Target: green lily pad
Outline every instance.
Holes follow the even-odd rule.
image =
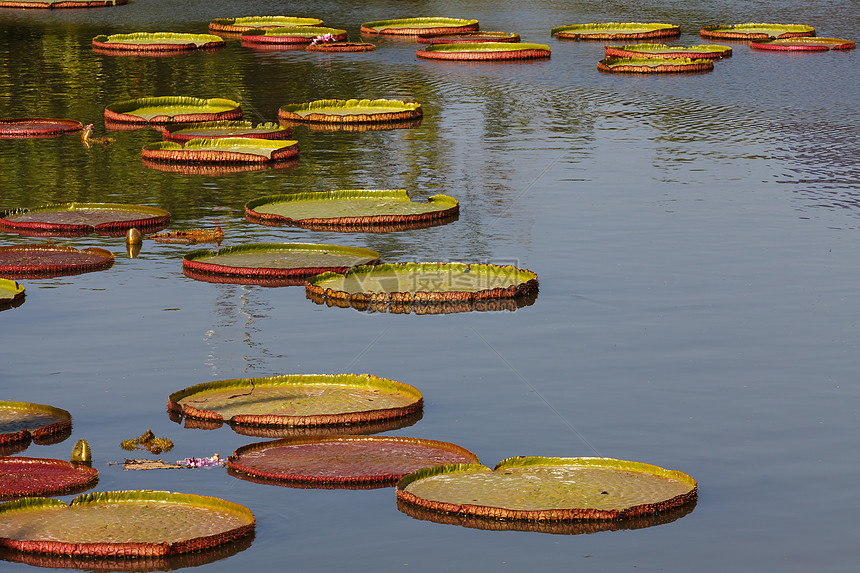
[[[211,121],[218,120],[237,119],[242,116],[242,111],[239,103],[232,100],[221,98],[205,99],[181,96],[164,96],[133,99],[113,103],[107,106],[104,113],[106,120],[114,122],[143,123],[171,123]]]
[[[370,375],[342,374],[335,375],[310,374],[225,380],[195,385],[169,395],[168,410],[188,418],[253,426],[293,426],[300,427],[353,425],[395,419],[412,415],[422,409],[423,398],[420,392],[410,385]]]
[[[81,122],[72,120],[52,118],[25,117],[21,118],[0,119],[0,138],[30,138],[49,137],[82,130],[83,126]]]
[[[1,457],[0,462],[0,499],[10,499],[22,497],[63,495],[82,492],[95,486],[98,480],[98,470],[84,465],[75,465],[64,460],[20,457]]]
[[[54,235],[73,236],[94,233],[116,236],[124,235],[127,230],[134,227],[149,233],[166,227],[170,220],[170,213],[163,209],[148,206],[104,203],[60,203],[25,209],[8,210],[0,212],[0,230],[32,235]]]
[[[164,141],[151,143],[142,148],[142,158],[151,161],[178,163],[258,163],[284,161],[294,157],[299,153],[298,140],[273,140],[254,138],[232,137],[211,139],[198,138],[179,143],[172,141]]]
[[[646,58],[658,58],[669,59],[680,58],[699,59],[703,58],[714,59],[731,56],[733,50],[727,46],[716,45],[676,46],[670,46],[663,44],[634,44],[621,46],[605,46],[605,53],[607,57]]]
[[[782,38],[771,40],[752,40],[749,44],[751,48],[762,50],[785,51],[812,51],[845,50],[854,49],[857,45],[852,41],[834,38],[812,37],[795,37],[793,38]]]
[[[293,26],[264,29],[253,29],[242,33],[242,44],[310,44],[315,37],[331,34],[333,41],[345,41],[348,35],[346,30],[325,27],[307,26]]]
[[[255,125],[249,121],[240,121],[222,120],[224,121],[200,122],[185,124],[173,124],[164,126],[162,133],[164,139],[169,141],[184,142],[193,139],[216,139],[230,137],[255,138],[262,139],[285,139],[289,137],[292,131],[289,127],[285,127],[273,122],[262,123]]]
[[[598,69],[609,72],[632,73],[677,73],[710,71],[715,67],[712,59],[673,58],[669,59],[655,57],[639,58],[609,57],[598,62]]]
[[[704,26],[700,30],[700,35],[706,37],[749,40],[755,39],[802,37],[815,36],[815,27],[804,25],[792,25],[765,23],[742,23],[744,24]]]
[[[408,224],[418,225],[422,222],[430,222],[455,216],[459,210],[458,200],[446,195],[432,195],[425,204],[411,201],[406,190],[341,190],[329,192],[314,192],[262,197],[248,202],[245,207],[246,218],[250,221],[268,224],[286,224],[321,230],[348,230],[355,228],[377,227],[381,230]]]
[[[71,414],[67,411],[53,406],[24,402],[0,401],[0,445],[33,439],[37,443],[54,443],[54,437],[61,436],[67,437],[71,429]]]
[[[626,23],[610,22],[608,23],[594,23],[560,26],[551,29],[551,35],[555,36],[560,39],[587,40],[630,39],[640,39],[677,36],[681,33],[680,26],[666,23]]]
[[[520,42],[520,35],[516,33],[493,31],[468,31],[464,32],[451,34],[421,34],[415,39],[420,43],[428,44],[461,43],[492,42]]]
[[[426,59],[477,61],[504,60],[517,60],[549,58],[551,54],[549,47],[544,44],[499,42],[477,42],[475,43],[448,43],[432,44],[417,50],[416,55],[421,58]]]
[[[0,547],[35,553],[88,556],[138,557],[181,554],[224,544],[251,534],[255,525],[254,515],[244,506],[217,498],[197,495],[154,491],[121,491],[85,494],[75,498],[67,505],[62,501],[45,498],[36,498],[14,501],[0,505]]]
[[[439,512],[503,520],[524,520],[533,521],[614,520],[665,511],[690,503],[697,498],[697,484],[689,475],[648,464],[605,458],[572,458],[516,457],[502,461],[494,469],[481,465],[453,465],[423,469],[402,478],[397,485],[397,498],[405,503]]]
[[[87,8],[113,6],[127,4],[128,0],[0,0],[0,7],[11,8],[19,8],[52,9],[75,8]]]
[[[337,41],[335,42],[330,42],[312,43],[306,46],[306,51],[325,52],[367,52],[375,50],[375,45],[367,42],[355,42]]]
[[[24,287],[14,280],[0,278],[0,310],[17,306],[23,303],[25,292]]]
[[[233,475],[258,481],[324,488],[361,487],[381,487],[392,486],[405,475],[426,467],[453,464],[478,464],[478,458],[471,452],[454,444],[432,440],[401,437],[335,436],[330,437],[289,439],[265,442],[244,446],[235,451],[226,464]]]
[[[421,117],[423,113],[421,104],[396,100],[378,99],[350,99],[346,100],[331,99],[327,100],[316,100],[311,102],[283,105],[278,112],[278,118],[285,120],[312,122],[343,123],[388,122],[398,122]]]
[[[455,33],[478,30],[479,24],[478,20],[437,17],[424,17],[419,18],[393,19],[367,22],[361,25],[360,33],[369,34],[402,35],[440,34]]]
[[[209,34],[200,34],[165,32],[138,32],[127,34],[98,35],[92,39],[92,47],[114,51],[142,52],[149,51],[181,51],[202,48],[212,48],[224,46],[225,42],[223,38]]]
[[[210,22],[209,29],[215,31],[233,33],[240,33],[248,30],[262,28],[262,29],[271,28],[305,26],[320,26],[324,21],[316,18],[280,16],[251,16],[246,17],[223,19],[215,19]]]
[[[107,269],[113,265],[114,257],[111,252],[101,248],[91,247],[79,250],[71,247],[50,243],[45,244],[17,245],[0,247],[0,277],[29,278],[44,278],[71,275]]]

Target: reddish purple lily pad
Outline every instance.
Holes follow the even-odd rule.
[[[64,119],[29,117],[22,118],[0,119],[0,138],[28,138],[49,137],[82,130],[83,126],[81,122],[72,120]]]
[[[54,437],[59,436],[65,439],[71,429],[71,416],[68,411],[51,406],[24,402],[0,401],[0,445],[12,444],[32,439],[38,443],[55,443]]]
[[[114,6],[126,4],[128,0],[23,0],[0,0],[0,8],[42,9],[86,8]]]
[[[383,487],[394,485],[400,478],[421,468],[450,464],[478,464],[475,454],[454,444],[432,440],[398,437],[336,436],[332,437],[281,440],[252,444],[238,449],[227,461],[227,466],[236,475],[289,484],[305,484],[314,487],[343,487],[360,486]]]
[[[109,251],[95,247],[91,247],[79,250],[71,247],[49,243],[41,244],[6,246],[0,247],[0,276],[15,278],[45,278],[78,274],[110,268],[114,261],[114,255]]]
[[[98,470],[82,465],[76,465],[63,460],[22,457],[0,457],[0,499],[10,499],[22,497],[63,495],[82,492],[95,486],[98,480]]]
[[[366,52],[375,50],[375,45],[370,43],[362,42],[355,42],[337,41],[339,42],[319,43],[311,43],[305,48],[307,51],[326,52]]]
[[[148,206],[101,203],[63,203],[42,206],[30,209],[19,209],[0,212],[0,230],[40,236],[51,235],[74,236],[95,233],[112,236],[122,236],[129,229],[134,227],[144,232],[152,232],[166,227],[170,220],[170,213],[163,209]]]
[[[751,40],[749,44],[751,48],[762,50],[799,52],[810,51],[847,50],[853,49],[857,46],[855,42],[847,40],[834,38],[814,37],[796,37],[792,38],[782,38],[770,40]]]
[[[469,31],[455,34],[423,34],[416,37],[418,43],[428,44],[447,43],[467,43],[490,42],[509,42],[513,43],[520,42],[520,38],[519,34],[514,33],[491,31]]]

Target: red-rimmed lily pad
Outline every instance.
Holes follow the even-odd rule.
[[[168,410],[187,418],[249,426],[305,427],[357,425],[407,417],[421,411],[424,399],[418,389],[406,384],[366,374],[307,374],[225,380],[195,385],[169,395]]]
[[[323,305],[330,307],[352,308],[360,312],[376,313],[429,315],[442,314],[450,314],[468,312],[489,312],[504,311],[513,312],[517,310],[534,304],[538,296],[537,289],[513,298],[479,299],[459,301],[444,301],[422,302],[418,304],[411,302],[399,302],[334,298],[327,297],[323,294],[306,292],[306,298],[316,304]]]
[[[333,42],[311,43],[305,48],[307,51],[324,52],[367,52],[375,50],[375,45],[367,42],[356,42],[337,41]]]
[[[717,59],[732,56],[732,49],[727,46],[716,45],[676,46],[670,46],[663,44],[633,44],[620,46],[605,46],[605,54],[609,57],[644,58],[655,58],[672,59],[677,58],[704,59]]]
[[[239,33],[254,29],[264,29],[284,27],[309,26],[319,26],[323,23],[322,19],[303,17],[275,16],[250,16],[246,17],[223,19],[214,19],[209,24],[209,29],[213,31],[232,33]]]
[[[137,228],[145,232],[151,232],[166,227],[170,220],[170,213],[166,210],[150,206],[103,203],[64,203],[47,205],[28,209],[19,209],[0,212],[0,230],[31,235],[58,235],[67,236],[84,235],[92,233],[114,236],[124,235],[129,228]]]
[[[144,158],[142,162],[145,167],[153,170],[190,176],[201,176],[210,177],[257,171],[288,172],[297,166],[299,162],[297,156],[286,160],[274,162],[244,163],[179,163],[156,161],[149,160]]]
[[[283,45],[310,44],[316,36],[331,35],[333,41],[342,41],[347,39],[348,34],[346,30],[325,27],[307,26],[294,26],[265,29],[253,29],[242,33],[241,40],[243,45],[265,44]]]
[[[53,406],[24,402],[0,401],[0,445],[11,444],[16,442],[32,440],[39,444],[55,443],[69,436],[71,428],[71,414],[67,411]]]
[[[222,120],[224,121],[201,122],[186,124],[172,124],[164,126],[162,133],[163,139],[170,141],[183,142],[193,139],[215,139],[233,137],[264,139],[287,139],[293,131],[288,127],[272,122],[267,122],[254,125],[251,121],[235,120]]]
[[[114,257],[110,251],[95,247],[86,248],[79,250],[72,247],[50,243],[39,244],[6,246],[0,247],[0,277],[26,278],[35,279],[71,275],[107,269],[113,265]]]
[[[212,277],[211,282],[226,282],[246,284],[260,284],[266,286],[283,286],[303,284],[306,277],[336,270],[343,272],[357,265],[374,264],[379,261],[379,253],[369,249],[326,244],[290,243],[257,243],[223,248],[218,251],[202,250],[193,251],[183,257],[183,269],[190,278]]]
[[[155,142],[142,147],[142,158],[151,161],[178,163],[260,163],[284,161],[294,157],[299,153],[298,140],[272,140],[255,138],[225,137],[226,138],[207,139],[203,138],[191,139],[183,143],[168,141]]]
[[[25,291],[24,287],[14,280],[0,278],[0,310],[18,306],[23,303],[25,295]]]
[[[648,464],[607,458],[573,458],[517,457],[504,460],[493,469],[479,464],[443,466],[423,469],[402,478],[397,485],[397,496],[402,502],[433,511],[500,520],[535,521],[616,520],[667,511],[695,501],[697,496],[697,482],[685,473]]]
[[[551,35],[561,39],[584,40],[606,40],[629,39],[641,39],[678,36],[681,32],[679,26],[666,23],[642,23],[632,22],[625,23],[609,22],[607,23],[593,23],[561,26],[552,28]]]
[[[700,72],[713,70],[714,64],[712,59],[668,58],[649,57],[641,58],[608,57],[600,61],[597,66],[599,70],[618,73],[679,73]]]
[[[805,25],[765,23],[741,23],[743,24],[705,26],[700,29],[700,35],[704,37],[747,40],[754,39],[783,38],[816,36],[814,27]]]
[[[460,43],[495,42],[520,42],[520,35],[516,33],[493,31],[468,31],[454,34],[422,34],[416,37],[418,43],[429,44]]]
[[[52,9],[75,8],[87,8],[113,6],[126,4],[128,0],[0,0],[0,7],[12,8],[35,9]]]
[[[20,118],[0,119],[0,138],[36,138],[51,137],[67,133],[80,131],[84,128],[81,122],[73,120],[53,118],[24,117]]]
[[[92,39],[92,47],[111,51],[132,53],[143,52],[185,51],[199,49],[211,49],[225,46],[225,39],[211,34],[201,34],[166,32],[136,32],[127,34],[98,35]]]
[[[25,552],[62,555],[123,557],[130,558],[188,553],[224,544],[251,534],[255,525],[254,515],[244,506],[217,498],[198,495],[145,490],[92,493],[78,496],[67,505],[63,501],[46,498],[32,498],[0,504],[0,547]]]
[[[182,96],[163,96],[157,97],[140,98],[112,103],[106,107],[104,113],[106,120],[113,122],[140,123],[151,123],[155,124],[170,123],[195,122],[236,119],[241,118],[242,114],[241,106],[238,102],[223,98],[214,98],[206,99]]]
[[[797,37],[793,38],[782,38],[771,40],[752,40],[749,44],[751,48],[762,50],[781,51],[814,51],[845,50],[854,49],[856,46],[855,42],[847,40],[834,38],[812,37]]]
[[[447,43],[431,44],[416,51],[417,56],[424,59],[468,61],[524,60],[531,59],[545,59],[550,57],[551,51],[549,47],[543,44],[512,42],[477,42],[475,43]]]
[[[95,486],[98,480],[98,471],[85,465],[76,465],[63,460],[22,457],[1,457],[0,462],[0,499],[10,499],[24,497],[65,495],[82,492]]]
[[[393,485],[404,476],[426,467],[454,464],[477,464],[479,459],[471,452],[454,444],[432,440],[402,437],[335,436],[331,437],[288,439],[251,444],[240,448],[225,463],[234,476],[255,478],[271,483],[296,484],[324,488],[355,487],[384,487]]]
[[[420,127],[423,118],[419,115],[417,118],[394,121],[372,122],[355,122],[341,123],[300,121],[280,118],[279,123],[288,127],[292,127],[301,126],[312,132],[355,132],[378,131],[388,131],[400,129],[414,129]]]
[[[329,123],[346,123],[399,122],[421,117],[423,113],[420,103],[383,99],[350,99],[346,100],[336,99],[330,99],[294,104],[286,104],[279,109],[278,117],[283,120]]]
[[[325,192],[312,192],[262,197],[248,202],[245,207],[246,217],[249,221],[272,225],[285,224],[320,230],[349,230],[356,227],[366,230],[376,227],[383,231],[394,225],[409,224],[410,228],[416,228],[423,222],[431,222],[455,217],[459,210],[458,200],[446,195],[433,195],[424,203],[411,201],[406,190],[380,190],[360,189]]]
[[[417,18],[396,19],[373,21],[362,23],[360,31],[364,34],[403,35],[414,36],[432,34],[443,34],[458,33],[468,31],[475,31],[479,29],[479,20],[438,17],[421,17]]]

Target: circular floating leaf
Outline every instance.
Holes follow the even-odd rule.
[[[670,46],[663,44],[635,44],[620,46],[605,46],[605,56],[612,57],[637,58],[658,58],[669,59],[682,58],[699,59],[703,58],[712,59],[727,57],[732,55],[732,50],[729,46],[713,45],[699,45],[687,47],[681,46]]]
[[[53,9],[72,8],[86,8],[122,5],[126,4],[128,0],[0,0],[0,7],[17,8]]]
[[[67,505],[61,501],[47,498],[35,498],[0,504],[0,547],[27,552],[64,555],[125,557],[129,558],[171,555],[196,551],[224,544],[251,534],[255,525],[254,516],[246,507],[214,497],[154,491],[122,491],[85,494],[75,498]]]
[[[96,233],[115,236],[124,235],[127,230],[134,227],[149,232],[158,230],[166,226],[170,220],[170,213],[163,209],[147,206],[104,203],[64,203],[41,206],[29,209],[19,209],[0,212],[0,230],[36,235],[62,235],[66,236]]]
[[[845,50],[854,49],[856,46],[855,42],[847,40],[833,38],[811,37],[797,37],[793,38],[781,38],[773,40],[752,40],[749,44],[751,48],[762,50],[787,51],[812,51]]]
[[[416,37],[418,43],[429,44],[460,43],[495,42],[519,42],[520,38],[519,34],[506,32],[490,31],[470,31],[454,34],[422,34]]]
[[[264,29],[271,28],[305,26],[318,26],[322,24],[323,20],[312,18],[280,16],[252,16],[250,17],[245,17],[226,19],[216,19],[210,22],[209,26],[209,30],[232,33],[240,33],[248,30],[261,28]]]
[[[242,44],[310,44],[315,37],[331,34],[333,41],[345,41],[348,35],[346,30],[324,27],[302,26],[292,26],[267,29],[254,29],[242,33]]]
[[[420,470],[401,479],[397,486],[397,496],[399,500],[425,509],[466,516],[510,520],[537,520],[556,521],[620,519],[666,511],[694,501],[697,495],[697,483],[685,473],[647,464],[606,458],[570,458],[518,457],[504,460],[493,469],[480,465],[451,465]]]
[[[72,247],[49,243],[45,244],[21,245],[0,247],[0,276],[13,276],[17,278],[42,278],[71,275],[107,269],[113,265],[114,257],[111,252],[100,248],[92,247],[79,250]]]
[[[294,157],[283,161],[250,163],[177,163],[157,161],[153,161],[143,158],[142,162],[145,167],[164,172],[186,175],[197,175],[209,177],[247,172],[269,170],[275,172],[287,172],[298,165],[298,158]]]
[[[225,137],[213,139],[198,138],[188,140],[184,144],[171,141],[155,142],[142,147],[142,157],[151,161],[189,163],[259,163],[283,161],[294,157],[299,153],[298,140],[277,140],[237,137]]]
[[[375,45],[363,42],[350,42],[338,41],[338,42],[310,44],[305,48],[307,51],[330,52],[366,52],[375,50]]]
[[[370,375],[343,374],[335,375],[311,374],[225,380],[195,385],[171,394],[167,409],[187,417],[218,422],[229,421],[234,424],[257,426],[324,426],[358,424],[394,419],[411,415],[423,409],[422,393],[410,385]]]
[[[214,139],[236,137],[266,139],[285,139],[291,135],[291,129],[272,122],[261,123],[255,126],[250,121],[238,121],[222,120],[224,121],[201,122],[186,124],[174,124],[164,126],[162,133],[164,139],[169,141],[184,142],[194,139]]]
[[[25,288],[14,280],[0,278],[0,310],[17,306],[23,303],[25,293]]]
[[[374,302],[417,303],[436,302],[453,302],[517,297],[539,289],[537,276],[531,271],[510,266],[482,264],[444,263],[400,263],[356,267],[343,274],[332,272],[323,273],[309,279],[305,289],[309,294],[328,298]]]
[[[140,98],[112,103],[106,107],[104,113],[106,120],[117,122],[144,123],[169,123],[196,122],[220,120],[237,119],[242,116],[242,111],[239,103],[232,100],[221,98],[204,99],[191,97],[177,96]]]
[[[378,99],[374,100],[364,99],[356,99],[342,100],[333,99],[329,100],[318,100],[310,102],[284,105],[279,110],[278,115],[280,119],[297,121],[314,122],[339,123],[390,122],[395,122],[417,118],[422,116],[423,112],[421,104],[394,100]]]
[[[71,416],[68,411],[50,406],[32,403],[8,401],[0,401],[0,445],[33,439],[37,443],[54,443],[53,437],[58,436],[65,438],[71,429]]]
[[[10,499],[22,497],[65,495],[82,492],[95,486],[98,480],[98,470],[82,465],[77,466],[64,460],[21,457],[0,457],[0,499]]]
[[[715,67],[712,59],[673,58],[669,59],[653,57],[643,58],[628,58],[610,57],[598,62],[598,69],[603,71],[627,73],[670,73],[710,71]]]
[[[384,20],[367,22],[361,25],[361,34],[409,35],[447,34],[478,30],[479,26],[478,20],[471,20],[454,18],[434,17],[426,17],[424,18],[415,18]]]
[[[28,138],[52,136],[83,130],[83,125],[78,121],[63,119],[26,117],[28,118],[22,118],[0,119],[0,138]]]
[[[521,308],[533,305],[539,295],[536,289],[523,295],[512,298],[488,299],[481,299],[458,301],[424,302],[419,304],[407,302],[373,301],[336,298],[329,298],[324,295],[307,292],[306,297],[314,303],[330,307],[353,308],[361,312],[381,312],[393,314],[409,314],[413,313],[417,315],[434,314],[449,314],[465,312],[472,312],[515,311]]]
[[[328,271],[337,270],[343,272],[354,266],[379,262],[379,253],[370,249],[324,244],[286,243],[259,243],[224,248],[218,251],[197,250],[186,255],[183,259],[183,268],[187,271],[234,278],[253,278],[271,282],[271,286],[278,286],[282,284],[303,284],[304,278]],[[191,278],[199,278],[194,273]],[[289,279],[284,283],[279,283],[284,279]],[[294,279],[300,279],[297,283]]]
[[[607,23],[595,23],[561,26],[553,28],[550,34],[560,39],[587,40],[630,39],[640,39],[677,36],[681,33],[679,25],[663,23],[626,23],[611,22]]]
[[[99,35],[93,38],[92,47],[113,51],[128,52],[140,52],[155,51],[159,52],[172,51],[182,51],[223,47],[225,43],[224,39],[210,34],[200,34],[165,32],[138,32],[127,34]]]
[[[482,61],[499,60],[516,60],[549,58],[551,54],[549,47],[544,44],[499,42],[478,42],[474,43],[446,43],[432,44],[416,51],[417,56],[425,59]]]
[[[813,26],[763,23],[742,23],[744,24],[706,26],[700,29],[700,35],[704,37],[735,39],[757,39],[803,37],[815,36],[815,30]]]
[[[349,230],[354,227],[370,227],[377,226],[383,231],[389,226],[405,224],[416,227],[422,222],[431,222],[453,217],[459,212],[459,204],[457,200],[446,195],[432,195],[426,203],[411,202],[406,190],[362,190],[341,190],[329,192],[314,192],[262,197],[248,202],[245,207],[246,216],[249,221],[267,224],[286,224],[315,229]]]
[[[336,436],[332,437],[278,440],[248,445],[236,450],[226,464],[234,473],[271,482],[286,482],[326,488],[359,486],[382,487],[393,485],[405,475],[426,467],[453,464],[478,464],[478,458],[471,452],[454,444],[432,440],[398,437]]]
[[[374,122],[376,123],[368,122],[360,123],[356,122],[344,123],[320,122],[297,121],[281,118],[278,122],[283,125],[292,127],[300,125],[313,132],[354,132],[377,131],[386,131],[400,129],[412,129],[420,127],[423,118],[419,115],[417,118],[394,121]]]

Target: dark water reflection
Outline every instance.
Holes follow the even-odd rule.
[[[699,44],[698,28],[719,23],[776,22],[812,24],[821,36],[857,40],[857,2],[784,0],[695,2],[594,0],[516,2],[391,0],[320,2],[139,0],[99,10],[0,12],[0,117],[62,117],[95,124],[95,136],[109,134],[116,142],[86,149],[75,134],[46,139],[0,139],[0,210],[72,201],[155,205],[172,212],[171,229],[223,228],[226,246],[256,242],[317,242],[372,248],[387,262],[448,261],[512,264],[537,272],[542,290],[533,304],[510,310],[423,315],[331,308],[308,301],[303,288],[206,283],[183,276],[181,258],[195,247],[145,241],[137,258],[128,258],[122,238],[97,236],[63,239],[73,247],[105,247],[117,256],[111,270],[26,282],[26,304],[1,312],[0,386],[4,399],[51,404],[73,413],[72,440],[28,449],[27,454],[67,459],[74,440],[85,438],[92,444],[101,489],[161,489],[219,496],[249,506],[259,519],[252,547],[199,566],[204,570],[334,569],[439,571],[472,568],[609,571],[645,568],[678,571],[853,571],[860,557],[856,535],[860,348],[858,136],[857,52],[776,55],[731,42],[735,54],[706,74],[655,76],[597,73],[603,42],[558,42],[548,34],[554,25],[607,21],[667,21],[683,27],[677,45]],[[315,372],[366,372],[415,385],[425,396],[424,418],[398,433],[458,443],[488,462],[517,455],[610,456],[682,470],[700,482],[696,509],[668,524],[583,535],[490,531],[409,518],[397,509],[393,490],[335,491],[274,488],[230,478],[222,470],[122,471],[120,441],[149,429],[176,442],[175,457],[227,455],[253,439],[228,430],[198,432],[171,422],[164,410],[169,393],[196,383],[236,377]],[[248,121],[275,121],[280,105],[324,98],[389,98],[420,101],[426,111],[420,124],[382,131],[321,131],[295,126],[300,160],[283,170],[169,173],[144,165],[139,150],[162,136],[152,129],[106,131],[103,108],[113,101],[165,94],[240,100]],[[538,62],[463,64],[417,60],[412,41],[372,37],[373,53],[343,54],[251,50],[231,39],[223,50],[160,58],[99,55],[89,47],[94,35],[140,31],[204,32],[214,18],[279,14],[317,17],[357,38],[362,21],[429,15],[477,18],[486,30],[512,31],[552,49],[552,59]],[[351,233],[249,224],[243,204],[262,195],[365,187],[407,189],[417,201],[442,192],[461,200],[459,219],[446,225],[384,233]],[[0,245],[31,243],[37,239],[3,233]],[[0,569],[29,569],[9,560]]]

